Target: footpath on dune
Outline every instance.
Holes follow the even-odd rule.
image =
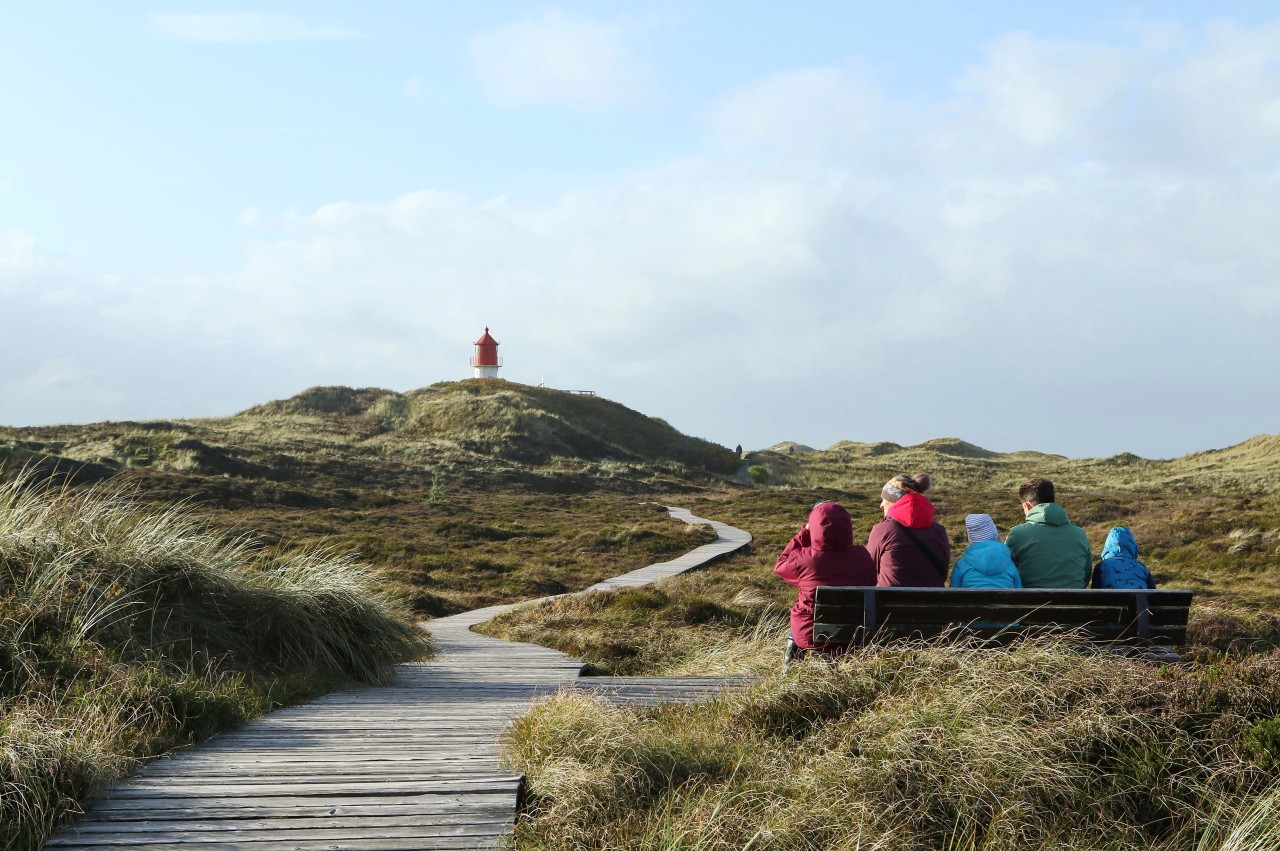
[[[584,665],[559,651],[478,635],[471,627],[521,603],[471,611],[425,623],[437,641],[440,654],[432,661],[401,665],[389,686],[334,693],[307,705],[280,710],[231,732],[157,760],[95,801],[84,817],[59,831],[44,847],[52,849],[100,849],[113,848],[284,851],[400,851],[434,849],[490,849],[514,824],[521,779],[498,764],[498,740],[512,718],[524,712],[535,698],[574,684]],[[685,509],[667,508],[671,516],[688,523],[712,525],[718,539],[670,561],[653,564],[597,584],[579,593],[642,585],[707,564],[750,543],[751,534],[722,523],[697,518]],[[647,681],[637,687],[655,699],[686,698],[715,689],[715,683]],[[621,699],[646,699],[634,690]]]

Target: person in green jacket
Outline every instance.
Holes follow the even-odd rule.
[[[1089,581],[1093,559],[1091,547],[1084,530],[1070,522],[1066,511],[1055,502],[1055,491],[1052,482],[1042,477],[1033,477],[1020,486],[1018,494],[1027,521],[1012,528],[1007,535],[1006,543],[1025,587],[1064,588],[1086,588]]]

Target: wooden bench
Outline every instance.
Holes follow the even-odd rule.
[[[1071,631],[1087,640],[1132,645],[1179,645],[1185,642],[1189,608],[1193,592],[1181,590],[997,589],[822,586],[816,589],[814,616],[814,642],[862,645],[899,638],[930,638],[948,632],[1003,643],[1029,633]]]

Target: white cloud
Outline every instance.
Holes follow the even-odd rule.
[[[968,69],[956,82],[957,89],[972,98],[977,114],[970,119],[971,128],[999,135],[1033,149],[1079,142],[1092,131],[1091,119],[1102,117],[1133,81],[1138,55],[1112,46],[1037,38],[1028,33],[1013,33],[1000,37],[987,47],[983,63]]]
[[[719,144],[730,150],[747,150],[762,147],[778,152],[795,161],[808,161],[849,153],[872,140],[883,118],[881,96],[870,83],[832,68],[811,68],[771,76],[750,84],[726,98],[717,107],[712,117],[711,128]]]
[[[574,16],[554,9],[535,17],[516,20],[473,38],[471,49],[474,70],[492,99],[504,105],[557,104],[583,108],[607,107],[645,97],[649,91],[648,72],[636,49],[644,29],[633,21],[600,21]]]
[[[27,234],[0,237],[0,313],[40,306],[71,325],[20,348],[43,354],[6,363],[8,391],[28,393],[24,417],[41,418],[33,383],[58,375],[130,401],[114,415],[217,413],[324,382],[407,388],[465,375],[471,342],[487,324],[502,343],[510,379],[597,390],[708,438],[758,447],[787,437],[819,445],[843,438],[908,441],[953,434],[999,449],[1175,454],[1275,429],[1280,407],[1257,389],[1256,365],[1280,359],[1273,326],[1280,317],[1280,247],[1273,235],[1280,199],[1269,113],[1278,92],[1261,68],[1280,48],[1266,27],[1256,31],[1216,30],[1199,44],[1148,38],[1129,48],[1006,36],[958,80],[954,103],[889,104],[862,74],[815,68],[772,76],[728,93],[709,112],[706,150],[533,203],[423,189],[380,203],[334,202],[303,213],[241,212],[251,239],[235,273],[107,285],[42,254]],[[1198,82],[1200,71],[1241,62],[1239,73],[1218,72],[1213,98]],[[172,388],[198,388],[199,408],[182,410]],[[54,312],[56,293],[80,293],[75,311]],[[1211,127],[1235,115],[1247,133]]]
[[[151,23],[153,31],[165,38],[180,40],[222,44],[356,39],[363,38],[363,34],[345,27],[312,23],[290,15],[256,12],[228,12],[224,13],[157,13],[152,16]]]
[[[1144,131],[1146,139],[1153,143],[1147,151],[1198,171],[1270,168],[1272,176],[1280,173],[1274,152],[1280,143],[1280,76],[1275,72],[1280,60],[1280,21],[1248,31],[1226,23],[1211,25],[1201,45],[1185,62],[1163,67],[1151,77]]]
[[[35,236],[25,231],[13,229],[0,232],[0,275],[10,276],[28,271],[48,261],[37,252]]]

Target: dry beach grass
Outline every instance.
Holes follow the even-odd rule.
[[[947,645],[902,646],[861,651],[833,667],[809,661],[785,676],[773,671],[749,690],[695,706],[668,705],[658,709],[622,708],[574,692],[548,700],[520,722],[507,744],[510,763],[531,775],[532,805],[514,843],[520,848],[785,849],[907,849],[980,848],[1177,849],[1197,847],[1275,848],[1280,821],[1273,784],[1280,754],[1280,658],[1273,654],[1202,668],[1159,668],[1044,640],[997,652]]]

